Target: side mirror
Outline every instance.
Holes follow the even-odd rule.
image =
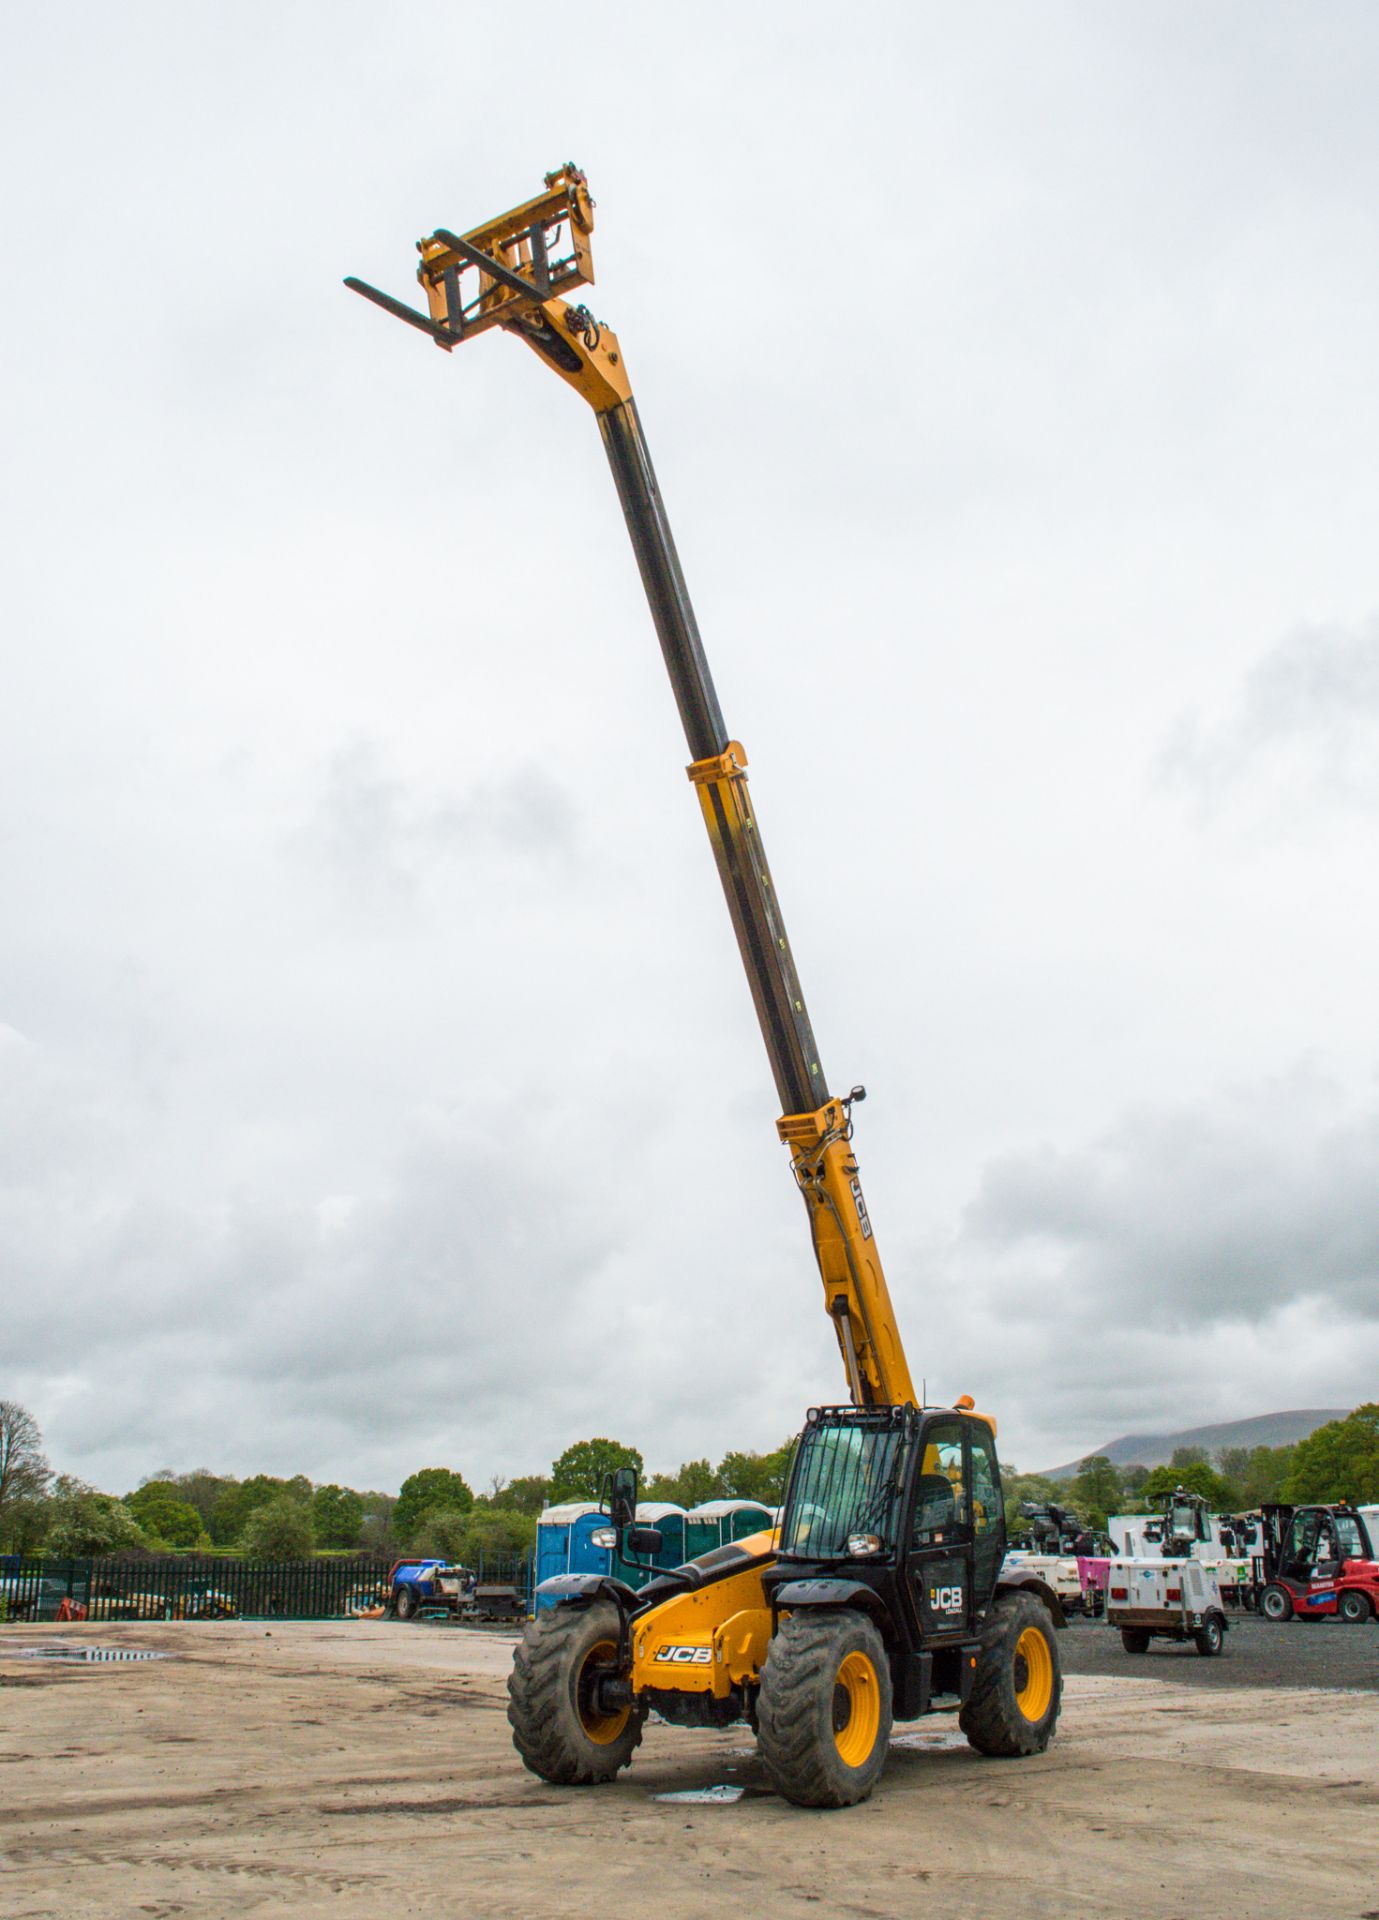
[[[630,1528],[626,1536],[627,1549],[630,1553],[654,1556],[663,1549],[663,1535],[660,1529],[653,1527],[634,1527]]]
[[[635,1524],[638,1488],[637,1470],[632,1467],[620,1467],[605,1477],[601,1507],[608,1515],[613,1526],[621,1533]]]

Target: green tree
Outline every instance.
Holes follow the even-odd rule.
[[[358,1493],[333,1483],[316,1487],[311,1498],[311,1515],[314,1535],[318,1546],[350,1549],[358,1544],[365,1513],[364,1501]]]
[[[59,1476],[50,1504],[51,1518],[46,1541],[48,1553],[61,1558],[91,1558],[123,1551],[144,1549],[146,1540],[130,1509],[116,1497],[96,1490],[71,1476]]]
[[[1223,1447],[1217,1450],[1214,1464],[1224,1479],[1242,1495],[1250,1470],[1251,1449],[1244,1445]]]
[[[1022,1503],[1071,1505],[1068,1487],[1046,1476],[1020,1473],[1011,1465],[1004,1465],[1001,1475],[1008,1535],[1023,1532],[1029,1523],[1020,1510]]]
[[[212,1509],[221,1495],[235,1484],[233,1477],[216,1473],[205,1467],[187,1472],[162,1474],[156,1477],[168,1479],[177,1488],[179,1497],[195,1508],[201,1516],[203,1527],[207,1527]]]
[[[1121,1470],[1123,1497],[1138,1499],[1142,1494],[1143,1488],[1148,1478],[1150,1469],[1141,1463],[1132,1463]]]
[[[452,1563],[465,1564],[465,1547],[469,1525],[475,1509],[442,1508],[431,1509],[419,1517],[407,1537],[405,1551],[423,1557],[438,1557]]]
[[[721,1487],[718,1475],[707,1459],[683,1463],[674,1474],[661,1474],[650,1477],[643,1493],[648,1500],[668,1502],[691,1508],[721,1496]]]
[[[366,1490],[361,1496],[365,1511],[359,1538],[361,1551],[374,1554],[392,1554],[399,1545],[393,1526],[393,1515],[397,1504],[396,1497]]]
[[[1360,1504],[1379,1503],[1379,1403],[1365,1403],[1343,1419],[1327,1423],[1297,1443],[1283,1487],[1284,1499],[1296,1502],[1348,1502]]]
[[[1211,1465],[1206,1449],[1197,1445],[1181,1445],[1172,1451],[1169,1465],[1180,1472],[1187,1467],[1195,1465]]]
[[[1213,1512],[1232,1511],[1232,1489],[1217,1472],[1204,1462],[1193,1462],[1178,1468],[1171,1466],[1158,1466],[1151,1471],[1141,1492],[1147,1506],[1181,1487],[1202,1497]]]
[[[447,1509],[467,1512],[475,1502],[472,1490],[459,1473],[441,1466],[416,1471],[403,1482],[392,1517],[392,1527],[400,1539],[410,1540],[419,1522],[428,1511]]]
[[[146,1482],[132,1494],[126,1496],[125,1504],[144,1533],[174,1547],[187,1548],[194,1547],[202,1533],[202,1519],[196,1508],[178,1496],[176,1484],[165,1479]]]
[[[207,1467],[179,1474],[168,1467],[152,1475],[142,1484],[165,1483],[174,1489],[177,1498],[194,1507],[200,1516],[203,1529],[209,1530],[210,1519],[217,1502],[240,1484],[234,1477],[214,1473]]]
[[[481,1559],[489,1563],[516,1558],[535,1545],[536,1519],[512,1509],[495,1508],[485,1512],[475,1512],[468,1516],[468,1528],[462,1545],[466,1564],[477,1567]]]
[[[1278,1447],[1256,1446],[1250,1450],[1248,1469],[1239,1483],[1240,1505],[1245,1509],[1255,1508],[1267,1501],[1277,1501],[1283,1497],[1283,1487],[1289,1473],[1296,1450],[1296,1444],[1290,1443]]]
[[[52,1473],[42,1452],[42,1437],[37,1422],[18,1402],[0,1401],[0,1516],[11,1501],[41,1497],[48,1489]]]
[[[208,1512],[203,1515],[204,1524],[214,1544],[218,1546],[232,1546],[248,1515],[249,1507],[241,1508],[238,1496],[240,1483],[231,1477],[224,1482],[212,1501]]]
[[[282,1497],[295,1498],[301,1505],[309,1502],[312,1490],[310,1481],[304,1476],[294,1476],[291,1480],[259,1473],[243,1481],[229,1481],[211,1509],[206,1528],[216,1544],[230,1545],[239,1539],[249,1518],[256,1509]]]
[[[41,1531],[44,1499],[51,1480],[51,1471],[43,1454],[40,1428],[28,1411],[16,1402],[0,1401],[0,1544],[12,1551],[22,1551],[30,1544],[36,1528]]]
[[[536,1519],[512,1509],[475,1504],[470,1510],[438,1509],[421,1516],[407,1549],[422,1556],[435,1556],[476,1569],[484,1562],[504,1561],[516,1558],[535,1544]]]
[[[1068,1489],[1067,1505],[1094,1531],[1105,1531],[1109,1515],[1119,1510],[1122,1498],[1122,1487],[1119,1474],[1109,1458],[1100,1455],[1085,1457]]]
[[[722,1497],[755,1500],[769,1507],[777,1507],[782,1503],[796,1444],[793,1436],[780,1447],[768,1453],[734,1451],[725,1455],[716,1472]]]
[[[22,1555],[36,1552],[44,1546],[53,1517],[51,1500],[46,1497],[14,1499],[5,1506],[0,1532],[0,1551]]]
[[[548,1504],[552,1481],[549,1475],[529,1475],[515,1477],[491,1503],[495,1507],[535,1516]]]
[[[614,1440],[599,1437],[574,1443],[552,1464],[550,1498],[553,1504],[569,1501],[596,1501],[601,1497],[605,1476],[624,1466],[633,1466],[641,1475],[644,1463],[640,1452]]]
[[[284,1561],[309,1559],[315,1550],[310,1506],[297,1493],[286,1492],[252,1508],[238,1542],[247,1559],[259,1561]]]

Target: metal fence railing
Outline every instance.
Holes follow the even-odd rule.
[[[8,1620],[49,1620],[72,1617],[95,1620],[263,1617],[324,1618],[347,1617],[377,1605],[386,1598],[391,1560],[372,1558],[266,1563],[219,1557],[158,1556],[138,1559],[29,1560],[0,1562],[0,1611]]]
[[[389,1595],[393,1557],[326,1558],[265,1564],[236,1558],[171,1555],[128,1559],[112,1558],[62,1560],[0,1555],[0,1621],[38,1621],[74,1618],[96,1620],[268,1618],[324,1619],[353,1617],[385,1603]],[[479,1555],[474,1570],[480,1582],[516,1586],[526,1608],[531,1603],[532,1554],[504,1557]]]

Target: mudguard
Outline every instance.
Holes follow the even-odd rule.
[[[874,1589],[859,1581],[838,1577],[834,1578],[820,1577],[790,1581],[773,1589],[770,1596],[773,1606],[777,1609],[791,1610],[803,1607],[851,1607],[870,1613],[885,1613],[884,1604]]]
[[[1014,1566],[1004,1568],[997,1581],[995,1592],[1018,1591],[1030,1594],[1042,1601],[1049,1611],[1056,1628],[1064,1628],[1068,1624],[1062,1603],[1054,1589],[1035,1572]]]
[[[599,1598],[609,1598],[624,1613],[637,1604],[638,1594],[626,1583],[607,1575],[591,1574],[564,1574],[553,1576],[540,1583],[535,1592],[561,1604],[587,1605]]]

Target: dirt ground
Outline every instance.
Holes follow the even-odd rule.
[[[669,1920],[733,1909],[755,1920],[776,1916],[1114,1916],[1116,1920],[1379,1916],[1379,1694],[1196,1686],[1161,1664],[1154,1678],[1072,1673],[1058,1736],[1046,1755],[1023,1763],[981,1760],[940,1716],[899,1731],[882,1784],[870,1803],[841,1813],[801,1813],[767,1791],[746,1730],[695,1734],[652,1724],[632,1770],[602,1789],[555,1790],[524,1772],[511,1748],[504,1710],[510,1635],[364,1622],[7,1628],[0,1632],[0,1914],[7,1920],[80,1920],[84,1916],[379,1916],[402,1912],[475,1920],[560,1914]],[[58,1644],[154,1649],[172,1659],[59,1666],[25,1656],[21,1649]],[[716,1786],[743,1788],[735,1802],[706,1805],[657,1797]]]

